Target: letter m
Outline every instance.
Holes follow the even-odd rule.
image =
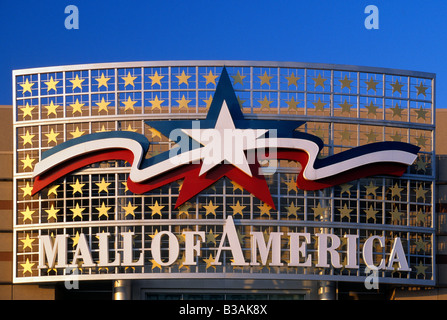
[[[48,268],[50,269],[55,267],[58,268],[67,268],[67,251],[66,253],[68,235],[63,234],[61,235],[56,235],[54,242],[49,235],[39,236],[39,269]],[[48,260],[48,266],[44,263]],[[59,262],[56,264],[56,260]]]
[[[251,232],[252,240],[251,247],[251,251],[252,255],[251,260],[252,260],[251,265],[256,266],[260,264],[257,261],[257,248],[259,248],[259,252],[262,264],[262,265],[266,265],[270,249],[272,253],[272,262],[268,265],[273,266],[282,266],[281,259],[281,237],[283,234],[283,232],[271,232],[267,244],[265,242],[264,237],[264,233],[260,232]]]

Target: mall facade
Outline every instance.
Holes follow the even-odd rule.
[[[443,265],[447,263],[445,207],[446,195],[445,148],[439,143],[446,132],[441,123],[447,114],[435,108],[435,75],[430,73],[356,66],[298,63],[238,61],[166,61],[78,65],[17,70],[13,71],[13,107],[1,107],[4,138],[2,145],[1,209],[0,238],[0,299],[67,299],[79,297],[129,299],[355,299],[444,298],[447,282]]]

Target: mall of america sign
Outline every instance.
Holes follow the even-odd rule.
[[[217,254],[208,262],[210,266],[217,266],[223,264],[220,260],[222,251],[229,251],[233,258],[231,264],[235,267],[255,266],[294,267],[308,267],[327,268],[331,266],[337,268],[359,269],[357,242],[359,235],[344,235],[347,242],[346,265],[341,264],[340,254],[337,250],[341,244],[341,238],[335,234],[325,233],[319,233],[315,234],[317,245],[317,263],[313,266],[311,254],[307,254],[307,246],[311,241],[311,234],[289,232],[285,236],[282,232],[271,232],[266,240],[264,232],[250,232],[251,241],[250,248],[251,257],[249,261],[245,260],[240,240],[231,215],[226,219],[223,229],[222,239],[216,242]],[[110,233],[103,232],[95,234],[99,241],[99,250],[98,261],[94,261],[91,254],[86,236],[82,233],[78,235],[78,243],[70,265],[67,260],[67,239],[69,235],[57,235],[54,240],[50,235],[39,236],[40,243],[39,254],[39,269],[69,268],[112,267],[129,267],[144,266],[145,262],[144,253],[135,249],[132,242],[132,238],[136,233],[128,231],[119,233],[122,240],[122,249],[115,251],[113,262],[109,256],[109,241]],[[371,236],[363,243],[362,255],[365,265],[372,270],[385,270],[410,271],[400,237],[395,238],[388,256],[388,262],[383,259],[376,265],[373,253],[377,244],[385,248],[385,236]],[[154,262],[159,266],[168,267],[176,263],[179,257],[180,249],[179,241],[176,235],[169,231],[163,231],[153,235],[150,251]],[[181,234],[184,238],[183,250],[184,254],[183,266],[197,266],[197,258],[201,256],[201,242],[205,241],[206,235],[204,231],[185,231]],[[289,263],[283,263],[281,257],[281,237],[286,236],[289,242]],[[167,260],[162,258],[162,243],[163,239],[167,242],[168,254]]]
[[[38,195],[42,190],[92,164],[113,160],[124,160],[129,164],[126,188],[135,194],[145,194],[177,181],[183,180],[174,208],[179,209],[225,176],[261,201],[266,208],[275,209],[276,202],[270,192],[266,177],[277,172],[279,160],[297,161],[302,167],[296,178],[296,187],[305,190],[321,190],[373,175],[401,176],[416,159],[420,148],[411,144],[397,141],[368,143],[324,158],[318,157],[324,145],[319,137],[295,130],[306,122],[289,120],[247,119],[242,112],[227,71],[224,66],[205,119],[201,120],[149,120],[144,122],[176,144],[169,150],[149,157],[150,142],[144,135],[129,131],[111,131],[86,134],[61,143],[42,152],[40,159],[33,167],[31,196]],[[65,279],[70,273],[63,270],[81,270],[80,279],[159,278],[172,273],[161,271],[178,264],[178,277],[209,277],[230,276],[324,279],[363,281],[360,271],[354,272],[355,276],[317,272],[306,274],[290,273],[283,268],[314,268],[338,270],[360,270],[362,265],[367,269],[388,272],[411,272],[405,240],[397,235],[392,237],[376,234],[363,235],[346,233],[342,235],[329,232],[334,227],[323,219],[307,224],[307,232],[297,232],[301,224],[292,222],[243,220],[228,214],[221,219],[182,221],[178,219],[158,220],[131,220],[107,222],[103,221],[88,222],[89,232],[70,233],[77,227],[83,228],[81,222],[65,226],[59,223],[38,234],[38,262],[20,263],[25,273],[37,267],[39,277],[16,277],[15,280],[25,282],[33,278],[43,281],[54,281]],[[253,267],[281,267],[281,272],[244,272]],[[405,283],[406,277],[387,277],[389,282]],[[219,236],[209,234],[210,227],[221,230]],[[277,231],[257,231],[262,227],[274,226]],[[134,239],[143,239],[151,237],[150,246]],[[106,205],[98,210],[100,215],[107,216]],[[148,226],[157,232],[145,235]],[[192,273],[182,271],[195,267]],[[357,230],[355,226],[345,226],[349,229]],[[65,228],[64,232],[56,232],[61,227]],[[153,268],[146,267],[149,260]],[[215,269],[227,265],[228,269]],[[107,225],[110,229],[99,231]],[[95,249],[91,247],[95,237]]]

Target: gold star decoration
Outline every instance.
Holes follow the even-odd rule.
[[[25,275],[27,271],[28,272],[32,274],[32,267],[36,264],[34,263],[30,263],[29,258],[27,258],[25,264],[19,264],[22,266],[23,270],[23,275]]]
[[[283,179],[282,178],[282,182],[286,184],[287,186],[287,191],[290,192],[292,190],[296,192],[298,192],[296,182],[293,176],[290,181],[286,181]]]
[[[85,104],[84,103],[80,103],[79,100],[80,99],[76,99],[76,100],[74,104],[70,104],[70,107],[72,107],[72,115],[73,115],[77,112],[79,112],[82,116],[82,108]]]
[[[22,88],[22,94],[26,93],[24,92],[29,92],[31,95],[32,93],[31,89],[34,84],[35,83],[30,83],[28,78],[27,78],[24,84],[20,84],[20,85]]]
[[[132,109],[130,110],[135,111],[134,106],[135,105],[137,101],[132,101],[131,97],[129,96],[127,100],[128,101],[122,101],[122,102],[125,106],[124,112],[125,111],[127,111],[128,109]]]
[[[50,105],[44,107],[47,109],[47,116],[50,116],[48,115],[53,114],[57,116],[57,114],[56,110],[59,106],[60,105],[55,105],[53,101],[52,102],[51,100]]]
[[[370,207],[366,210],[363,211],[366,213],[366,221],[370,220],[368,219],[374,219],[372,220],[376,221],[376,214],[380,211],[374,210],[374,209],[372,205],[370,205]]]
[[[204,101],[206,105],[206,110],[208,110],[212,102],[213,98],[214,97],[210,94],[208,99],[204,100],[206,99],[202,99],[202,101]],[[239,98],[238,96],[238,100],[239,102]]]
[[[125,129],[121,129],[124,131],[132,132],[136,132],[139,130],[137,129],[133,129],[130,123],[129,123],[127,128]]]
[[[426,270],[428,267],[429,266],[424,266],[422,262],[423,261],[420,261],[418,266],[415,266],[415,267],[417,271],[417,272],[416,276],[420,275],[420,274],[424,276],[425,278],[426,274]]]
[[[262,76],[258,76],[258,77],[261,81],[261,87],[264,84],[268,84],[266,85],[270,86],[270,80],[274,77],[272,76],[268,76],[267,72],[266,70]]]
[[[149,128],[150,133],[151,131],[152,138],[153,138],[157,137],[161,139],[161,133],[157,130],[153,128]]]
[[[405,214],[403,213],[399,211],[398,211],[396,207],[395,208],[394,206],[393,211],[390,212],[391,214],[392,221],[395,222],[397,221],[400,222],[402,217]]]
[[[78,180],[77,178],[75,184],[70,184],[70,186],[71,186],[73,190],[72,191],[73,195],[74,195],[78,192],[82,195],[83,192],[82,189],[85,185],[86,184],[82,184],[79,182],[79,178]]]
[[[125,182],[121,182],[125,189],[124,192],[130,191],[129,190],[127,185],[127,181]]]
[[[86,208],[82,208],[79,206],[79,202],[78,204],[77,202],[74,209],[70,209],[70,211],[71,211],[73,215],[72,217],[73,221],[76,217],[80,217],[82,221],[82,218],[83,220],[82,213]]]
[[[324,111],[324,106],[328,104],[321,101],[321,97],[319,97],[317,102],[312,102],[313,106],[314,104],[315,110],[316,111]]]
[[[289,101],[285,101],[288,106],[288,111],[296,111],[297,109],[297,105],[301,103],[297,101],[296,102],[294,97],[292,97]]]
[[[286,206],[287,212],[287,217],[294,216],[296,217],[294,218],[298,218],[297,213],[297,211],[301,209],[301,207],[296,207],[293,201],[292,200],[290,204],[287,208]]]
[[[36,135],[31,135],[29,132],[29,130],[26,130],[26,134],[19,137],[22,139],[23,139],[23,145],[25,148],[26,144],[30,144],[32,148],[33,144],[32,140],[35,136]]]
[[[149,101],[151,104],[152,105],[151,110],[153,111],[155,109],[159,109],[160,111],[162,110],[161,105],[165,100],[159,100],[158,96],[154,96],[156,97],[154,99]]]
[[[246,76],[241,76],[239,69],[237,72],[237,75],[234,76],[230,76],[234,79],[233,80],[235,86],[238,82],[239,83],[243,86],[243,81]]]
[[[185,215],[189,218],[189,212],[188,210],[194,206],[191,203],[187,202],[178,207],[179,212],[178,214],[179,216],[184,214]]]
[[[426,90],[429,88],[424,86],[423,85],[421,81],[419,85],[420,86],[415,86],[415,87],[417,90],[417,96],[420,96],[418,95],[423,94],[425,98],[426,96]]]
[[[103,110],[107,112],[108,114],[108,107],[110,103],[111,102],[106,102],[103,96],[101,100],[101,101],[96,103],[97,106],[99,107],[98,112],[98,113],[102,111]]]
[[[423,251],[425,251],[425,247],[426,249],[427,242],[423,241],[422,237],[419,237],[417,241],[415,242],[416,246],[416,247],[415,251],[418,252],[422,250]]]
[[[203,206],[206,210],[206,216],[211,213],[212,214],[216,217],[216,213],[215,210],[220,206],[214,206],[211,200],[210,200],[208,205],[207,206]]]
[[[202,260],[206,263],[206,269],[210,268],[208,267],[214,267],[212,268],[216,269],[215,265],[212,264],[216,261],[215,260],[212,256],[212,253],[211,255],[210,253],[209,258],[205,259]]]
[[[343,141],[347,141],[349,143],[351,139],[352,132],[350,132],[348,128],[345,127],[342,133],[341,131],[340,134],[342,143]]]
[[[105,127],[105,125],[102,125],[100,130],[96,131],[97,132],[110,132],[110,130],[107,130]]]
[[[376,142],[376,140],[379,135],[380,134],[375,133],[372,128],[369,133],[365,133],[365,135],[367,138],[367,143],[371,143]]]
[[[51,205],[50,209],[44,211],[48,214],[47,220],[51,220],[49,219],[54,218],[57,222],[57,214],[60,210],[61,209],[56,209],[54,208],[54,204],[51,204]]]
[[[417,115],[417,119],[423,118],[421,119],[426,120],[426,115],[429,111],[428,110],[424,110],[421,105],[419,109],[414,109],[414,111],[415,111]]]
[[[403,137],[400,133],[396,132],[395,133],[395,134],[389,137],[394,141],[396,141],[401,142],[403,138]]]
[[[56,86],[59,82],[60,81],[55,81],[51,75],[50,81],[44,83],[47,85],[47,92],[51,91],[49,90],[55,90],[53,91],[57,92]]]
[[[22,189],[23,193],[23,197],[24,199],[27,195],[31,196],[31,194],[33,187],[30,186],[29,181],[27,181],[25,187],[21,187],[20,189]]]
[[[176,101],[179,105],[179,109],[185,108],[187,109],[189,108],[188,105],[191,101],[192,100],[187,100],[183,94],[181,100],[176,100]]]
[[[346,98],[345,101],[341,104],[338,105],[342,108],[342,115],[345,112],[350,113],[351,110],[350,109],[353,105],[354,104],[350,104],[346,101],[348,100]]]
[[[403,110],[398,104],[397,102],[393,108],[390,108],[390,111],[391,109],[393,113],[393,117],[397,116],[401,118],[402,118],[402,112]]]
[[[417,161],[415,162],[416,168],[417,171],[422,170],[422,171],[426,172],[426,169],[428,165],[426,161],[421,157],[418,157]]]
[[[418,212],[416,214],[416,222],[417,226],[421,221],[423,225],[424,224],[427,217],[427,213],[423,212],[421,208],[419,208]]]
[[[206,233],[206,244],[213,243],[215,246],[216,244],[216,238],[220,236],[218,234],[214,234],[212,229],[210,229],[208,233],[207,235]]]
[[[379,107],[374,105],[372,101],[371,101],[369,105],[365,105],[365,107],[368,111],[368,115],[370,114],[377,115],[377,110]]]
[[[164,77],[165,76],[160,76],[158,75],[158,71],[155,71],[155,74],[153,76],[149,76],[149,78],[150,78],[152,82],[151,81],[151,86],[155,85],[153,84],[157,84],[161,87],[162,86],[161,81]]]
[[[370,89],[375,91],[376,93],[376,87],[378,83],[379,85],[379,82],[375,82],[371,76],[369,81],[365,81],[365,82],[367,85],[367,91],[371,90]]]
[[[108,186],[112,183],[109,183],[105,182],[105,178],[103,177],[100,183],[95,183],[99,188],[98,193],[102,192],[100,191],[106,191],[104,192],[108,193]]]
[[[76,87],[77,88],[81,89],[82,92],[82,82],[86,79],[81,79],[80,80],[79,75],[76,75],[75,79],[73,80],[69,80],[72,84],[72,89],[73,91]]]
[[[395,185],[391,188],[390,188],[392,195],[391,193],[391,198],[394,198],[392,197],[397,196],[400,200],[401,196],[401,193],[404,188],[400,188],[396,182]]]
[[[178,79],[179,83],[178,85],[184,84],[189,85],[188,80],[191,76],[188,76],[186,75],[184,70],[183,70],[180,76],[176,76]]]
[[[396,82],[394,84],[392,83],[390,84],[392,87],[393,88],[392,93],[396,92],[396,91],[400,93],[401,95],[402,93],[402,91],[401,90],[404,85],[405,84],[400,84],[398,80],[396,78]]]
[[[76,127],[75,131],[74,132],[70,132],[70,135],[71,133],[73,139],[76,138],[80,137],[81,136],[85,133],[85,131],[81,131],[80,132],[79,127]]]
[[[371,180],[370,183],[368,186],[364,186],[366,189],[366,196],[368,196],[370,194],[374,195],[375,198],[376,196],[376,189],[377,189],[379,188],[375,186]]]
[[[179,270],[183,269],[181,268],[186,268],[189,272],[190,270],[190,266],[188,265],[184,265],[184,264],[186,257],[185,258],[185,253],[183,253],[182,258],[178,260]]]
[[[79,231],[76,231],[76,233],[75,237],[73,237],[71,238],[73,242],[72,247],[73,248],[77,246],[75,245],[78,245],[80,237]]]
[[[239,184],[238,183],[231,180],[232,181],[230,181],[233,186],[233,192],[237,191],[235,190],[240,190],[242,192],[244,191],[243,187]]]
[[[337,81],[341,82],[342,86],[341,87],[341,91],[344,88],[349,88],[347,89],[351,90],[351,83],[354,81],[349,79],[348,80],[347,76],[346,74],[343,80],[339,80]]]
[[[264,204],[260,206],[257,206],[260,211],[260,214],[261,218],[264,214],[266,215],[270,218],[271,218],[270,211],[272,208],[271,206],[266,203],[262,203]],[[242,216],[242,213],[241,214]]]
[[[420,198],[422,198],[424,202],[426,201],[426,197],[425,195],[428,191],[429,190],[424,190],[423,186],[421,185],[423,184],[419,184],[419,186],[416,190],[415,188],[414,190],[416,194],[416,201]]]
[[[426,145],[426,141],[429,139],[424,137],[421,133],[420,136],[415,138],[416,141],[418,146],[423,147],[427,146]]]
[[[23,222],[27,221],[25,220],[30,220],[31,222],[33,221],[32,216],[33,215],[35,211],[34,210],[30,210],[29,207],[30,206],[27,206],[25,211],[23,211],[19,212],[23,215]]]
[[[298,87],[297,82],[300,78],[301,77],[296,77],[293,72],[292,72],[291,76],[287,77],[285,77],[288,81],[288,86],[292,85],[293,84]]]
[[[130,72],[129,71],[126,77],[121,77],[125,82],[124,87],[127,87],[127,85],[132,85],[130,86],[135,87],[134,82],[134,81],[137,77],[136,76],[132,76]]]
[[[239,199],[236,204],[237,205],[231,206],[230,206],[233,210],[233,214],[234,216],[238,214],[241,214],[239,215],[243,216],[243,214],[242,210],[246,208],[246,206],[242,206],[239,201]]]
[[[104,215],[105,216],[108,218],[109,217],[108,212],[111,208],[112,207],[106,207],[104,202],[102,202],[100,207],[95,208],[98,212],[99,213],[98,218],[99,218]]]
[[[152,262],[152,266],[151,270],[155,269],[153,268],[157,268],[161,270],[162,270],[162,266],[157,262],[153,259],[150,260],[151,264]]]
[[[110,79],[111,78],[106,78],[104,75],[104,73],[101,73],[101,76],[102,77],[94,79],[98,82],[98,89],[102,87],[103,86],[105,86],[108,90],[108,82]]]
[[[157,214],[161,217],[162,215],[161,210],[166,206],[160,206],[158,203],[158,201],[156,201],[154,206],[149,206],[149,207],[152,211],[152,212],[151,216],[155,216],[153,215]]]
[[[23,163],[23,170],[24,170],[29,167],[31,169],[33,169],[33,167],[32,165],[35,160],[34,158],[30,158],[30,155],[28,154],[27,153],[25,159],[23,159],[19,160]]]
[[[274,102],[267,99],[267,95],[266,97],[265,95],[263,100],[257,100],[260,105],[260,110],[264,109],[265,107],[268,110],[270,110],[270,104],[271,104]]]
[[[32,252],[33,249],[32,244],[36,239],[31,239],[29,235],[30,234],[26,234],[26,238],[23,240],[19,240],[22,242],[23,246],[23,250],[27,249],[25,248],[30,248]]]
[[[27,102],[25,107],[21,107],[20,110],[23,112],[22,119],[25,119],[26,116],[29,116],[32,120],[32,115],[31,111],[35,109],[35,107],[30,107],[29,103]]]
[[[348,208],[346,203],[345,203],[342,209],[338,209],[340,213],[340,220],[346,217],[347,218],[350,220],[351,219],[351,215],[350,215],[353,210]]]
[[[210,83],[214,83],[212,84],[216,85],[216,78],[218,77],[217,75],[213,75],[212,71],[210,70],[208,75],[206,75],[202,76],[206,79],[206,84],[204,85],[208,85]]]
[[[185,259],[186,261],[185,253],[186,252],[184,252],[181,259],[179,261],[178,259],[179,269],[180,271],[182,268],[186,268],[189,272],[190,270],[190,266],[188,265],[184,265]],[[180,240],[179,241],[180,243]]]
[[[317,218],[317,217],[321,217],[321,219],[324,219],[324,213],[326,210],[326,208],[322,207],[320,203],[320,201],[317,206],[317,207],[310,208],[312,209],[314,213],[314,217]]]
[[[47,137],[47,144],[51,144],[49,143],[53,142],[57,143],[57,138],[60,133],[59,132],[55,133],[54,130],[54,128],[51,128],[50,133],[44,135]]]
[[[341,189],[340,194],[341,197],[345,192],[348,193],[349,197],[351,195],[351,191],[350,190],[353,185],[349,184],[344,184],[340,185]]]
[[[312,78],[312,79],[315,83],[315,89],[319,86],[321,86],[324,90],[324,82],[328,80],[326,79],[321,77],[321,73],[320,75],[319,73],[317,78]]]
[[[132,215],[135,219],[135,214],[134,212],[137,207],[138,209],[138,206],[132,206],[131,202],[129,200],[128,203],[126,207],[122,207],[125,211],[125,216],[126,218],[129,214]]]
[[[49,196],[53,194],[57,197],[57,189],[61,186],[59,185],[54,185],[50,187],[49,187],[48,191],[47,196]]]

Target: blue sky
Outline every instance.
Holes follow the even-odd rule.
[[[215,1],[189,0],[185,1],[169,0],[146,1],[98,0],[65,0],[25,1],[0,0],[0,104],[12,104],[12,69],[87,63],[163,60],[261,60],[329,63],[392,68],[437,73],[437,107],[447,107],[447,66],[445,62],[447,50],[447,0],[418,1],[390,0],[349,0],[343,1],[325,0],[313,1],[285,0],[269,1],[235,0]],[[367,30],[364,26],[365,15],[364,10],[371,3],[379,8],[379,30]],[[65,7],[72,4],[79,8],[79,30],[67,30],[64,25],[65,17]]]

